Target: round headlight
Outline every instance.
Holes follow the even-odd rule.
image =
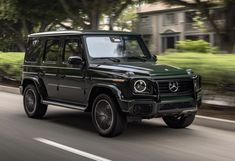
[[[135,80],[134,87],[135,92],[140,93],[144,92],[146,90],[147,86],[146,82],[143,80],[137,80],[136,82]]]

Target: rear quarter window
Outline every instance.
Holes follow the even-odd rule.
[[[48,63],[56,63],[57,60],[61,49],[60,42],[60,40],[58,39],[48,39],[46,42],[46,46],[44,58],[44,61]]]
[[[43,49],[43,45],[42,40],[39,39],[39,38],[35,38],[33,39],[29,39],[28,44],[27,50],[25,58],[26,63],[27,62],[37,62],[41,53]]]

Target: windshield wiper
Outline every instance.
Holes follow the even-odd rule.
[[[119,62],[121,61],[117,58],[109,57],[102,57],[104,58],[100,57],[102,58],[94,58],[97,59],[102,59],[100,60],[105,59],[110,60],[114,62]]]
[[[125,57],[128,59],[136,59],[144,61],[147,61],[147,58],[145,57],[141,57],[135,56],[137,57],[134,56],[132,57]]]

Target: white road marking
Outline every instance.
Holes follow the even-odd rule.
[[[198,115],[195,116],[198,118],[206,119],[210,120],[219,121],[227,123],[234,123],[235,125],[235,121],[224,119],[217,118],[204,116]]]
[[[43,138],[32,138],[35,140],[45,144],[50,145],[57,148],[64,150],[68,152],[70,152],[74,154],[82,156],[88,158],[92,160],[99,161],[112,161],[110,160],[105,158],[92,154],[86,152],[73,148],[72,148],[68,146],[57,143],[53,141],[48,140]]]

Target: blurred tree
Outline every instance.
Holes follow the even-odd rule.
[[[59,4],[57,0],[39,0],[41,1],[35,0],[0,0],[0,39],[4,39],[8,38],[10,40],[14,40],[20,50],[23,51],[24,49],[25,39],[28,34],[35,32],[40,32],[44,31],[49,30],[66,18],[66,14],[63,11],[63,7]]]
[[[136,7],[133,5],[132,5],[130,6],[125,10],[122,13],[119,17],[116,22],[116,25],[121,28],[122,32],[123,30],[127,30],[131,31],[134,30],[136,26],[135,27],[137,19]]]
[[[201,13],[206,19],[208,21],[209,21],[215,32],[220,40],[221,48],[222,50],[226,50],[228,53],[232,53],[234,49],[235,39],[235,0],[184,0],[160,0],[161,1],[171,4],[176,5],[182,5],[191,8],[198,9]],[[223,26],[219,23],[217,23],[218,18],[211,9],[214,7],[222,7],[222,9],[218,12],[222,12],[219,14],[223,14],[224,20]],[[154,1],[160,1],[156,0]]]
[[[110,20],[109,27],[111,31],[113,27],[113,24],[118,18],[124,9],[126,9],[128,5],[130,5],[137,2],[137,0],[60,0],[60,1],[66,12],[69,19],[73,20],[73,22],[74,26],[78,26],[84,29],[88,29],[97,30],[99,26],[99,22],[103,14],[109,15]]]
[[[22,51],[24,50],[25,39],[27,35],[31,33],[36,32],[48,31],[54,29],[59,25],[66,29],[91,29],[96,30],[99,26],[99,22],[102,15],[106,15],[110,16],[109,27],[111,31],[113,29],[113,25],[117,20],[125,8],[126,9],[130,4],[135,4],[142,1],[148,1],[146,0],[29,0],[0,0],[0,40],[5,40],[1,42],[1,46],[8,42],[6,39],[8,39],[17,44],[18,48]],[[70,20],[69,23],[63,23],[67,20]],[[126,17],[132,18],[131,16]]]

